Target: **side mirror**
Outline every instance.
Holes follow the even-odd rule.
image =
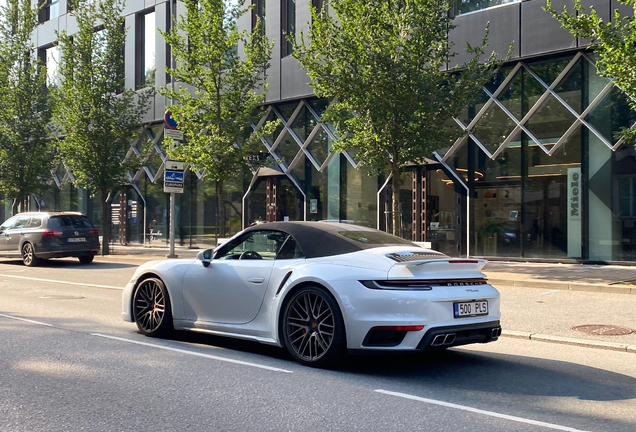
[[[213,258],[213,249],[205,249],[197,254],[197,260],[201,261],[204,267],[208,267]]]

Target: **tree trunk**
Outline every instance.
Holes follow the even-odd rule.
[[[102,251],[102,255],[109,255],[110,225],[110,215],[111,213],[106,201],[108,196],[108,191],[103,189],[101,192],[101,201],[102,211],[101,226],[102,242],[101,247]]]
[[[393,188],[392,212],[393,218],[393,234],[396,236],[400,236],[401,216],[399,208],[400,192],[400,187],[403,181],[401,175],[400,171],[400,167],[396,164],[392,164]]]
[[[217,194],[218,201],[219,223],[219,234],[220,238],[225,238],[225,214],[223,202],[223,181],[217,181],[218,189],[218,196]]]

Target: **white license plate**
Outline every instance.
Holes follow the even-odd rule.
[[[454,318],[466,317],[479,316],[488,314],[488,303],[487,299],[482,301],[462,302],[458,302],[454,303]]]
[[[67,239],[69,243],[73,243],[86,242],[86,240],[87,239],[78,237],[79,238],[69,238]]]

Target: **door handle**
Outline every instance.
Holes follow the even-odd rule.
[[[253,278],[249,278],[248,281],[255,284],[259,284],[264,282],[264,278],[262,277],[251,277]]]

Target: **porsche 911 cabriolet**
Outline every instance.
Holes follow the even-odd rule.
[[[200,251],[195,259],[184,259],[153,261],[139,267],[123,292],[123,320],[136,323],[140,332],[148,336],[160,337],[174,330],[185,330],[245,339],[287,348],[295,360],[305,365],[323,367],[334,363],[345,350],[361,352],[380,351],[386,352],[435,350],[473,343],[485,343],[497,340],[501,333],[499,292],[489,284],[481,271],[486,261],[478,259],[454,258],[378,230],[349,224],[326,222],[271,222],[247,228],[217,248]]]

